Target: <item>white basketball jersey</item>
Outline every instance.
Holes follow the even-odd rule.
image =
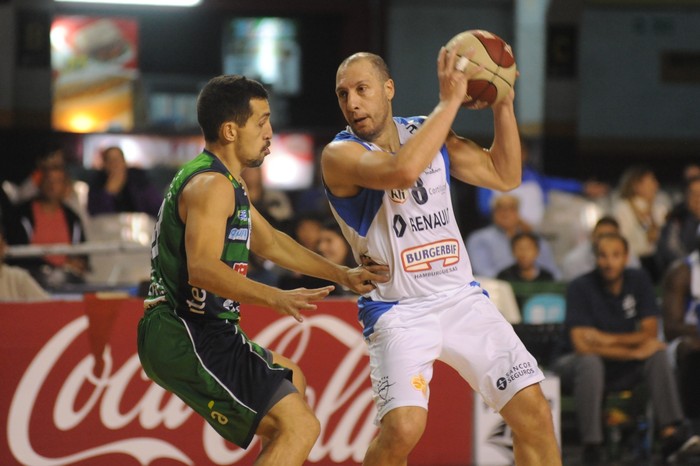
[[[419,298],[464,286],[474,281],[468,256],[453,211],[450,192],[449,159],[445,145],[420,176],[412,188],[381,191],[363,188],[357,195],[349,198],[336,197],[326,189],[332,210],[359,263],[362,256],[369,256],[374,262],[390,265],[391,280],[385,284],[378,284],[377,288],[366,296],[373,301],[389,302],[404,301],[411,298]],[[402,146],[423,123],[425,117],[400,118],[394,117]],[[380,147],[356,137],[349,128],[335,136],[335,141],[355,141],[370,150],[381,151]]]

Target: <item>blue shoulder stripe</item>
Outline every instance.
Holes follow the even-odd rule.
[[[338,197],[334,195],[325,187],[329,201],[338,214],[348,226],[358,233],[361,237],[366,237],[369,228],[382,205],[382,200],[384,195],[384,191],[362,188],[358,194],[352,197],[344,198]]]

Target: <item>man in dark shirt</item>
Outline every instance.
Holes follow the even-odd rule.
[[[584,461],[591,464],[599,464],[603,438],[601,417],[604,391],[631,389],[643,381],[648,385],[662,445],[662,454],[667,461],[674,462],[683,456],[700,454],[700,437],[691,434],[687,429],[674,376],[665,351],[665,344],[658,339],[658,322],[660,314],[651,280],[642,269],[626,269],[629,245],[623,236],[611,233],[603,235],[594,242],[596,269],[573,280],[567,290],[567,309],[565,327],[569,337],[570,354],[561,357],[554,363],[554,370],[559,373],[564,387],[572,386],[577,408],[579,432],[584,446]]]
[[[88,210],[91,216],[103,214],[127,212],[143,212],[156,217],[164,196],[153,184],[149,179],[145,171],[141,169],[127,166],[125,155],[121,148],[115,146],[104,149],[101,154],[103,167],[91,182],[88,194]]]

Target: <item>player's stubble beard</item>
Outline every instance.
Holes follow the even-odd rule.
[[[374,124],[366,130],[360,130],[354,125],[350,123],[351,128],[356,135],[362,139],[369,142],[374,142],[378,137],[386,128],[386,122],[390,120],[390,108],[388,104],[385,104],[378,113],[380,114],[379,118],[375,118],[371,115],[367,115],[367,118]],[[376,122],[382,122],[381,125],[377,125]]]
[[[265,153],[270,146],[270,145],[269,141],[263,148],[259,154],[259,157],[255,159],[251,160],[250,159],[246,165],[249,168],[255,168],[260,167],[263,163],[265,159],[267,154]]]

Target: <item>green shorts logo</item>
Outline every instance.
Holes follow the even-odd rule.
[[[210,416],[211,414],[212,420],[213,419],[222,425],[226,425],[228,422],[228,418],[224,415],[212,409],[214,405],[214,401],[210,401],[208,404],[208,407],[211,411]]]

